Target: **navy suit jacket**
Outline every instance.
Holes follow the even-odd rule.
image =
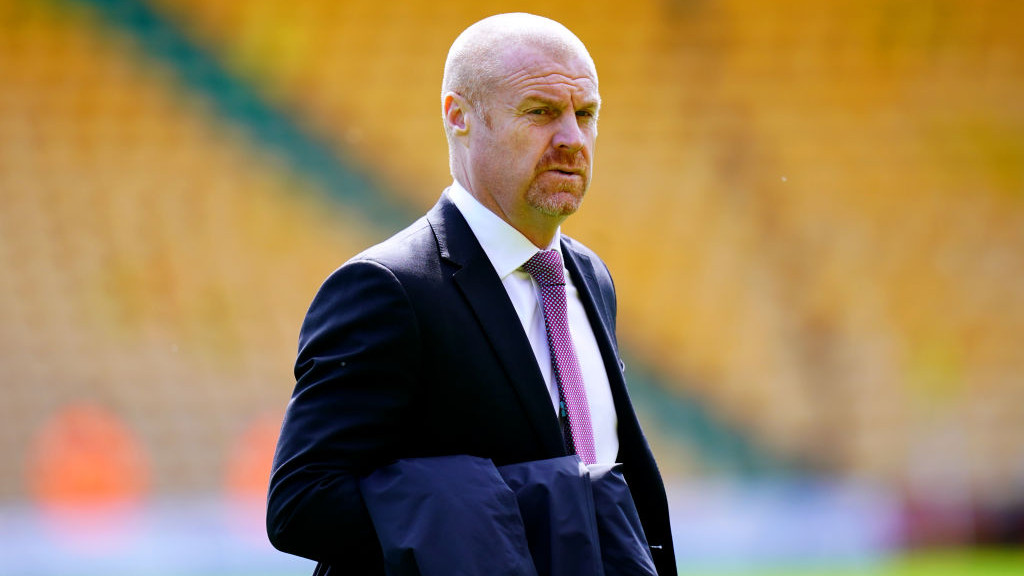
[[[491,459],[498,466],[566,455],[561,431],[541,373],[525,333],[499,277],[460,212],[446,195],[424,216],[403,231],[346,262],[326,280],[314,298],[301,329],[295,371],[296,385],[282,425],[269,488],[267,527],[271,542],[280,550],[319,561],[317,574],[384,574],[381,551],[358,486],[359,478],[398,459],[463,454]],[[612,280],[601,259],[584,246],[563,235],[562,246],[565,264],[580,294],[603,356],[618,417],[619,461],[633,496],[660,575],[676,574],[666,498],[662,479],[628,397],[615,337],[616,298]]]

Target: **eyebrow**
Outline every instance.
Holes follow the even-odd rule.
[[[534,104],[540,104],[553,107],[561,107],[561,101],[538,95],[531,95],[523,98],[519,107],[528,106]],[[575,110],[597,111],[601,103],[599,96],[598,98],[585,100],[581,106]]]

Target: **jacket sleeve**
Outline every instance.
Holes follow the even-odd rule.
[[[268,495],[267,528],[272,545],[283,551],[326,563],[343,562],[351,568],[381,566],[381,551],[357,484],[360,477],[398,457],[402,426],[412,405],[421,348],[416,318],[404,289],[391,271],[372,260],[355,260],[344,265],[326,280],[311,304],[301,330],[295,370],[296,384],[284,418],[273,466]]]

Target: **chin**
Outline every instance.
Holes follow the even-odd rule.
[[[581,190],[557,190],[553,192],[530,191],[532,192],[527,199],[531,206],[543,214],[554,217],[566,217],[575,213],[581,205],[585,191]]]

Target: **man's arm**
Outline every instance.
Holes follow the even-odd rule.
[[[296,385],[286,413],[276,453],[268,496],[267,531],[273,545],[283,551],[324,562],[344,561],[348,565],[380,565],[379,545],[357,485],[359,477],[399,457],[401,426],[412,403],[420,358],[420,335],[408,296],[392,272],[376,262],[363,260],[347,263],[329,277],[313,300],[302,327],[295,369]]]

